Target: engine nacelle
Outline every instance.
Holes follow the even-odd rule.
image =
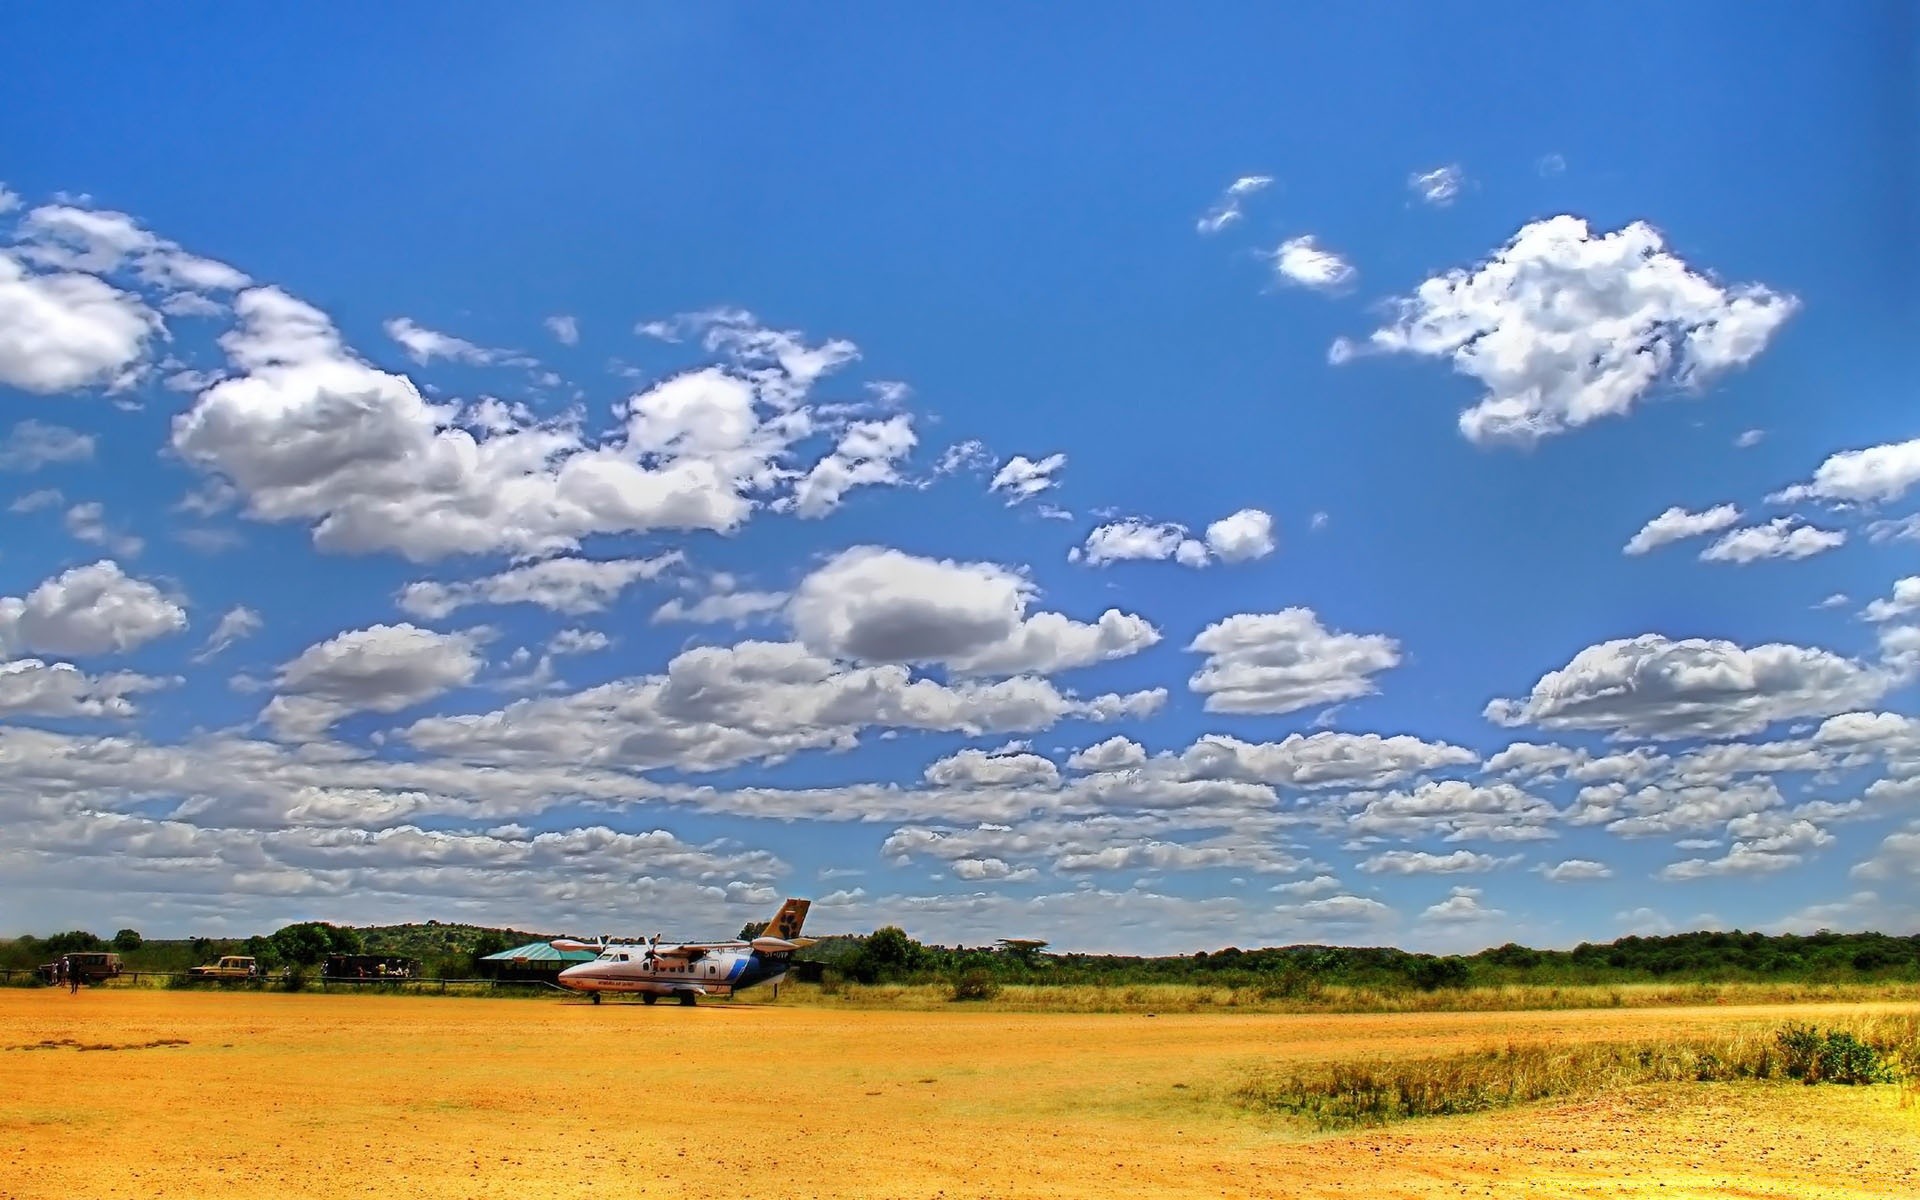
[[[762,936],[752,939],[751,944],[753,951],[766,954],[790,952],[799,948],[794,942],[771,936]]]

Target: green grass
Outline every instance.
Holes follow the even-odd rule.
[[[1774,1030],[1704,1038],[1562,1046],[1509,1046],[1438,1056],[1331,1063],[1296,1069],[1258,1071],[1228,1093],[1231,1100],[1251,1110],[1301,1119],[1322,1130],[1377,1125],[1405,1119],[1475,1113],[1548,1099],[1585,1097],[1655,1083],[1789,1080],[1807,1084],[1899,1084],[1902,1107],[1913,1104],[1920,1061],[1920,1015],[1859,1018],[1825,1029],[1792,1023]]]

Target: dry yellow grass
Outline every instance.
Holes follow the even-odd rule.
[[[1126,1015],[845,1011],[772,1005],[671,1007],[393,997],[109,991],[0,990],[0,1195],[25,1198],[90,1196],[481,1196],[688,1195],[896,1197],[1369,1196],[1911,1197],[1920,1194],[1920,1111],[1900,1108],[1895,1088],[1666,1084],[1593,1100],[1408,1124],[1359,1135],[1316,1136],[1236,1108],[1224,1094],[1256,1064],[1426,1054],[1451,1047],[1686,1036],[1861,1015],[1873,1006],[1732,1007],[1391,1015]],[[18,1049],[50,1040],[123,1049]]]

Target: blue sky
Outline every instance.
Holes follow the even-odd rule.
[[[1044,936],[1067,948],[1162,951],[1312,940],[1451,949],[1696,927],[1916,927],[1920,439],[1911,415],[1913,111],[1901,8],[1613,7],[1548,15],[1515,5],[1373,17],[1247,8],[1208,20],[1071,6],[1017,13],[575,7],[366,14],[353,26],[297,13],[21,13],[0,61],[0,713],[0,932],[134,924],[152,935],[265,929],[286,920],[471,920],[577,931],[730,929],[790,894],[815,896],[822,928],[899,923],[929,941]]]

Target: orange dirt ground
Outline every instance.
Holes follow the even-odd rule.
[[[744,1002],[686,1008],[508,1000],[107,990],[0,990],[0,1197],[566,1197],[570,1196],[911,1197],[1273,1196],[1278,1197],[1920,1197],[1920,1110],[1898,1110],[1892,1088],[1688,1084],[1354,1134],[1316,1135],[1235,1109],[1218,1098],[1256,1064],[1561,1039],[1635,1038],[1864,1012],[1862,1006],[1340,1016],[1007,1014],[965,1009],[934,1013],[846,1012]],[[115,1049],[20,1049],[49,1039]]]

